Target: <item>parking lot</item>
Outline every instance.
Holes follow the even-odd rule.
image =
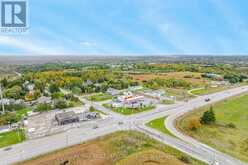
[[[64,110],[66,111],[59,110],[55,110],[47,112],[42,113],[34,116],[28,117],[28,122],[25,128],[26,128],[26,134],[28,139],[32,139],[41,137],[54,134],[61,132],[66,131],[72,128],[78,127],[82,127],[90,123],[90,121],[85,122],[87,121],[77,123],[73,123],[65,125],[58,125],[58,123],[55,119],[55,115],[58,113],[60,113],[69,111],[73,111],[76,113],[82,113],[86,111],[86,108],[84,107],[74,107],[76,108],[71,108]],[[98,120],[100,119],[95,119]]]

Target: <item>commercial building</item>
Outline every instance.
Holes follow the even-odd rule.
[[[55,118],[59,125],[63,125],[71,123],[79,122],[79,118],[77,114],[75,112],[71,111],[67,112],[61,113],[59,113],[55,115]]]

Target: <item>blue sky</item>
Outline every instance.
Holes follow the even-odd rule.
[[[21,35],[0,35],[0,54],[9,55],[15,54],[24,55],[54,55],[58,54],[69,55],[156,55],[184,54],[195,55],[201,54],[220,55],[243,55],[248,54],[248,12],[247,8],[248,4],[248,0],[160,0],[57,0],[29,0],[29,33]]]

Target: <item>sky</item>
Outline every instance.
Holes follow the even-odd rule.
[[[247,8],[248,4],[248,0],[160,0],[58,0],[28,0],[28,32],[20,35],[0,34],[0,55],[174,55],[248,55],[248,12]]]

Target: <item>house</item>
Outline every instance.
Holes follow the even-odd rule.
[[[141,90],[144,88],[141,86],[132,86],[128,87],[129,92],[130,91],[134,91]]]
[[[114,96],[116,96],[120,94],[120,91],[116,89],[112,88],[108,88],[106,92],[111,95]]]
[[[25,81],[23,85],[23,87],[27,89],[29,91],[33,91],[35,87],[35,85],[34,84],[29,82],[30,81]]]
[[[51,104],[52,102],[52,101],[51,97],[42,96],[40,97],[35,101],[39,104]]]
[[[148,90],[144,91],[143,95],[151,98],[158,99],[159,100],[164,98],[166,93],[165,92],[164,90]]]
[[[9,99],[4,98],[0,100],[0,104],[6,105],[10,105],[11,100]]]
[[[85,84],[88,86],[92,85],[94,83],[90,80],[86,80]]]
[[[222,81],[225,79],[220,75],[213,73],[206,73],[201,76],[203,77],[210,78],[215,80]]]
[[[55,118],[59,125],[64,125],[72,123],[79,122],[79,118],[77,114],[73,111],[68,111],[70,112],[65,112],[56,114],[55,117]]]

